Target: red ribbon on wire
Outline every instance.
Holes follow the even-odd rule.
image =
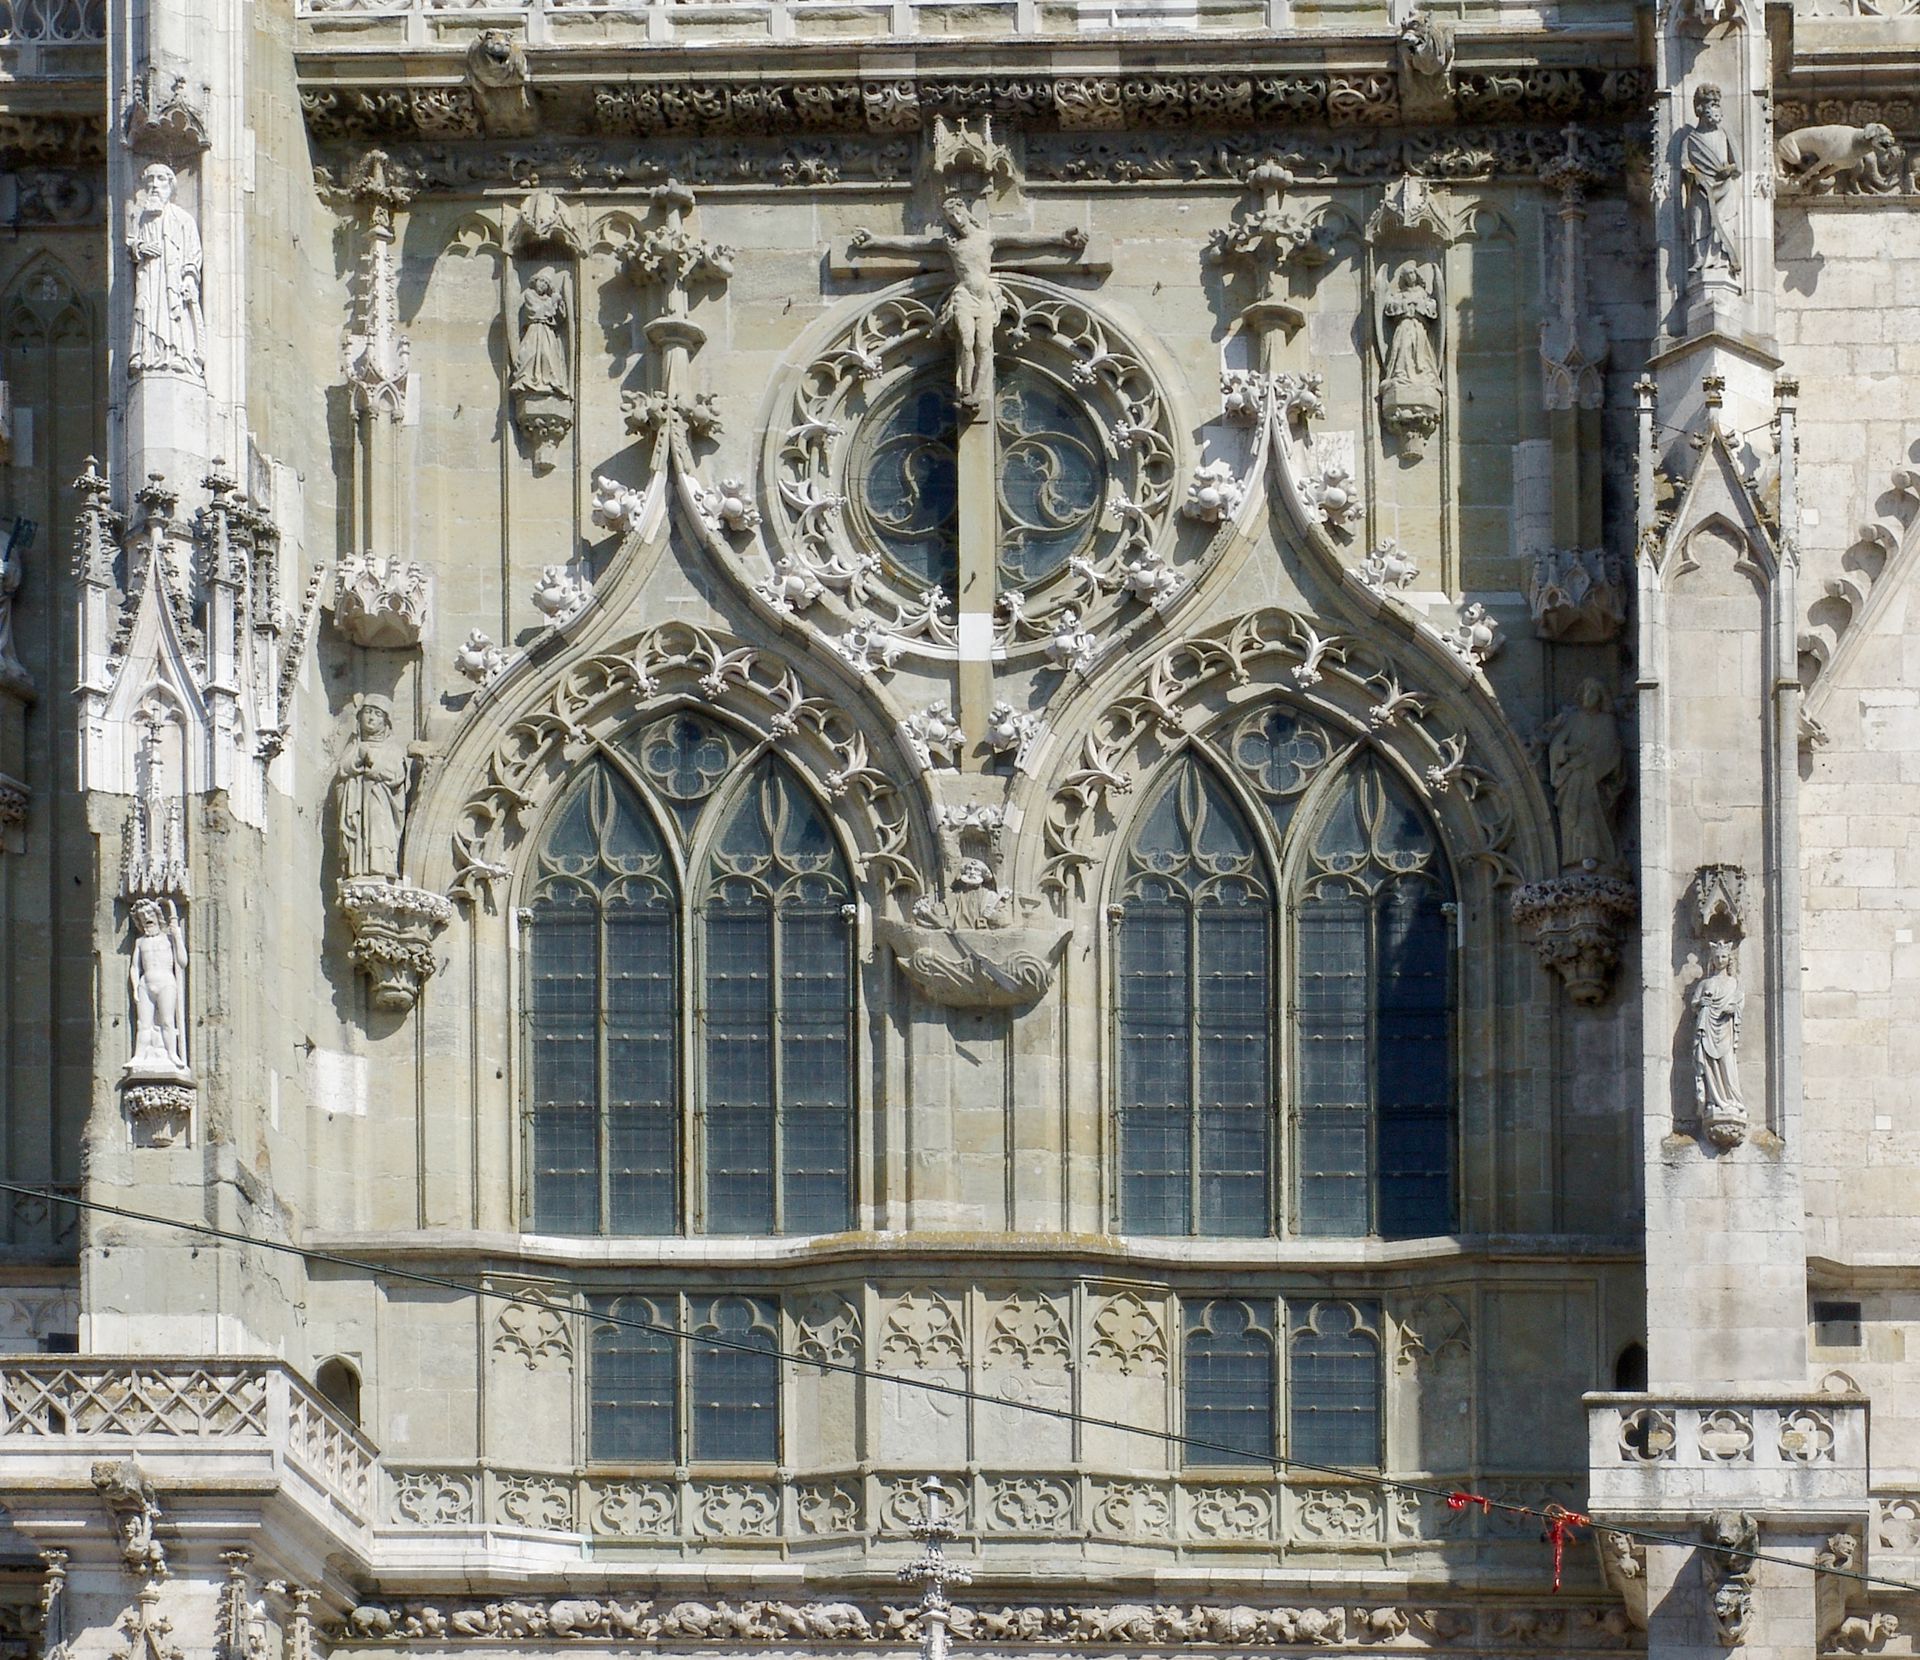
[[[1579,1528],[1592,1526],[1589,1517],[1585,1514],[1570,1510],[1557,1503],[1550,1502],[1544,1507],[1545,1527],[1541,1538],[1552,1546],[1553,1590],[1556,1594],[1561,1588],[1564,1553],[1566,1544]]]
[[[1462,1491],[1456,1491],[1448,1494],[1445,1501],[1449,1510],[1458,1513],[1477,1503],[1482,1509],[1483,1514],[1490,1514],[1493,1502],[1488,1496]]]

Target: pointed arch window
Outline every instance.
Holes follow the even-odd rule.
[[[1190,755],[1179,763],[1148,810],[1127,852],[1116,941],[1119,1035],[1119,1212],[1123,1232],[1265,1236],[1272,1227],[1272,887],[1249,824],[1217,774]]]
[[[851,1224],[852,982],[849,872],[823,814],[789,767],[721,725],[685,713],[652,724],[614,756],[598,756],[564,794],[537,849],[525,922],[528,990],[530,1225],[541,1231],[584,1234],[823,1232]]]
[[[1453,1212],[1453,946],[1451,881],[1429,819],[1377,758],[1368,755],[1351,767],[1312,836],[1295,913],[1297,1038],[1297,1228],[1303,1234],[1415,1237],[1450,1232]]]
[[[1377,753],[1347,751],[1309,718],[1275,705],[1242,716],[1218,753],[1196,743],[1178,755],[1145,805],[1120,860],[1114,945],[1116,1044],[1115,1220],[1121,1232],[1226,1237],[1274,1234],[1407,1237],[1450,1232],[1454,1208],[1453,943],[1451,878],[1432,823]]]

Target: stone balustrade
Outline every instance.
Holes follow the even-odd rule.
[[[1720,1507],[1816,1516],[1863,1510],[1867,1502],[1868,1403],[1864,1397],[1838,1393],[1588,1394],[1591,1510],[1605,1516],[1697,1515]]]
[[[163,1358],[10,1357],[0,1362],[0,1457],[9,1467],[9,1486],[36,1468],[53,1475],[80,1455],[87,1458],[209,1453],[226,1465],[281,1463],[292,1488],[317,1509],[336,1509],[357,1525],[370,1523],[377,1449],[286,1365],[272,1360]]]
[[[298,0],[298,16],[319,28],[353,28],[359,37],[374,19],[402,20],[406,39],[423,44],[441,37],[444,23],[457,22],[463,40],[477,22],[511,28],[531,45],[592,44],[631,36],[658,42],[741,39],[844,41],[865,38],[915,38],[935,41],[1030,35],[1077,36],[1091,32],[1137,29],[1209,32],[1275,28],[1285,16],[1276,0],[694,0],[485,0],[453,10],[439,0]]]

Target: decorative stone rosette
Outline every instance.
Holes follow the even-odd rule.
[[[442,895],[382,877],[355,877],[338,881],[335,903],[355,935],[349,954],[354,966],[369,977],[374,1008],[401,1014],[413,1007],[424,984],[436,970],[432,944],[453,917],[453,905]]]
[[[1571,873],[1523,886],[1513,897],[1512,914],[1545,966],[1563,979],[1573,1002],[1588,1006],[1598,1005],[1608,997],[1626,931],[1637,916],[1637,898],[1631,885],[1616,877],[1594,873]]]

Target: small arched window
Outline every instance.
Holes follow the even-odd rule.
[[[1270,1464],[1276,1450],[1274,1346],[1270,1331],[1248,1304],[1229,1298],[1188,1307],[1184,1353],[1185,1463],[1196,1466],[1248,1463]]]
[[[1125,856],[1116,942],[1119,1040],[1119,1218],[1123,1232],[1263,1236],[1272,1231],[1272,888],[1249,825],[1218,776],[1190,755],[1179,763],[1145,814]]]
[[[1376,1329],[1377,1307],[1344,1302],[1322,1301],[1293,1306],[1289,1351],[1289,1455],[1310,1462],[1352,1467],[1375,1467],[1381,1458],[1380,1393],[1380,1348]]]
[[[825,818],[788,766],[718,724],[685,713],[652,723],[615,757],[598,756],[563,795],[536,852],[526,924],[530,1082],[530,1225],[544,1232],[617,1234],[821,1232],[851,1223],[852,1021],[851,879]]]

